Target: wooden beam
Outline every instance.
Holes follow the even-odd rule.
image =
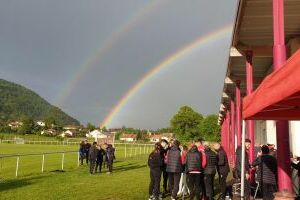
[[[273,55],[273,47],[271,46],[250,46],[242,45],[238,45],[236,48],[240,53],[241,51],[244,56],[246,52],[247,51],[249,50],[253,52],[253,56],[256,57],[272,57]]]

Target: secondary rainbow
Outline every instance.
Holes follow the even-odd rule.
[[[132,97],[133,96],[152,78],[154,77],[165,68],[171,65],[188,55],[194,50],[206,44],[224,36],[225,36],[230,33],[232,29],[232,25],[231,24],[209,33],[203,36],[201,36],[192,42],[182,48],[179,49],[168,57],[155,66],[148,72],[135,84],[131,87],[121,99],[114,107],[101,123],[100,125],[101,127],[106,126],[106,127],[110,125],[114,118]]]
[[[153,11],[157,10],[166,6],[169,1],[149,1],[148,3],[139,9],[130,17],[126,21],[123,25],[122,25],[107,38],[98,50],[83,63],[75,72],[72,77],[68,80],[66,85],[62,89],[58,96],[56,98],[54,102],[56,106],[62,107],[66,99],[69,97],[86,73],[88,71],[99,64],[99,62],[112,48],[116,46],[121,39],[122,39],[133,29],[145,19],[147,15],[151,14]]]

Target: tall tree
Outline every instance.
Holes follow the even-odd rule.
[[[219,141],[220,139],[220,127],[218,124],[218,116],[215,114],[211,114],[213,115],[209,115],[203,119],[203,120],[199,127],[200,131],[204,136],[204,139],[210,141]]]
[[[92,131],[96,129],[96,128],[93,124],[89,123],[88,122],[86,128],[90,131]]]
[[[27,116],[22,116],[21,119],[22,124],[18,129],[18,133],[23,134],[29,134],[33,133],[34,126],[34,122],[33,119]]]
[[[171,127],[174,132],[177,135],[175,136],[181,140],[186,141],[196,138],[195,137],[200,135],[199,127],[203,118],[203,116],[199,113],[194,111],[191,107],[187,106],[182,106],[179,110],[173,117],[170,122],[171,122]]]

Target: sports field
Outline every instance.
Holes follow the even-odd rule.
[[[149,171],[146,162],[147,158],[146,153],[141,147],[137,148],[127,148],[128,154],[126,159],[124,145],[116,147],[116,161],[114,167],[115,169],[112,175],[106,174],[107,169],[103,169],[103,173],[90,176],[86,165],[77,167],[77,152],[64,154],[64,171],[61,171],[62,154],[45,154],[44,173],[41,173],[42,159],[41,155],[37,155],[25,157],[20,157],[19,163],[18,178],[15,177],[16,163],[16,157],[10,158],[2,158],[0,161],[0,199],[22,199],[26,200],[33,199],[87,199],[114,199],[119,200],[124,199],[146,199],[148,195]],[[48,145],[34,145],[0,144],[0,154],[31,153],[37,153],[59,151],[77,151],[78,147],[73,145],[68,146]],[[132,157],[128,158],[130,151]]]

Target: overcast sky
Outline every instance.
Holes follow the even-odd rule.
[[[104,119],[127,91],[151,69],[166,58],[201,36],[233,23],[236,6],[236,0],[164,0],[157,1],[151,0],[30,0],[23,1],[14,0],[1,0],[0,5],[0,78],[21,84],[33,90],[52,104],[60,107],[66,112],[84,124],[91,122],[97,125]],[[113,119],[109,127],[119,127],[123,125],[128,127],[151,128],[168,127],[171,116],[183,105],[190,105],[197,111],[205,115],[218,112],[220,98],[229,50],[231,32],[203,46],[196,49],[183,58],[179,59],[156,76],[151,79],[135,94]]]

